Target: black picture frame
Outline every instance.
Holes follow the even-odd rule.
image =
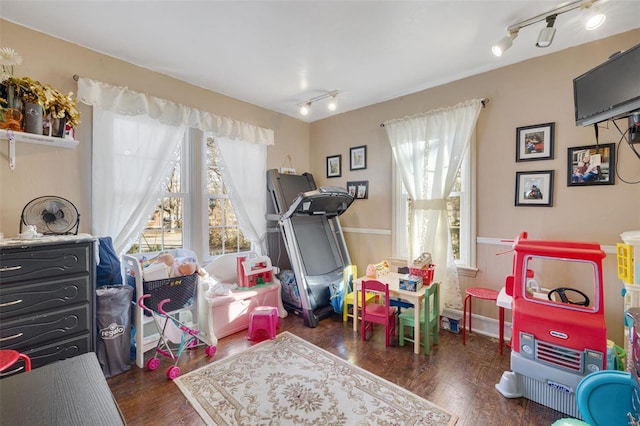
[[[521,127],[516,128],[516,162],[547,160],[554,158],[554,134],[555,122],[541,124]]]
[[[356,199],[368,199],[368,188],[369,184],[368,181],[347,181],[347,191]]]
[[[528,206],[549,207],[553,207],[554,177],[554,170],[545,170],[541,171],[516,172],[515,206]]]
[[[326,172],[327,178],[341,177],[341,155],[336,155],[332,156],[326,156]]]
[[[350,170],[357,170],[366,169],[367,165],[366,164],[366,145],[355,147],[350,148]]]
[[[615,185],[616,154],[615,143],[603,144],[575,147],[568,148],[567,161],[567,186]]]

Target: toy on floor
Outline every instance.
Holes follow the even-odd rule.
[[[602,268],[602,259],[606,256],[597,243],[560,241],[528,240],[525,232],[514,241],[512,274],[506,277],[505,291],[512,299],[512,336],[511,371],[505,372],[495,389],[507,398],[524,397],[574,417],[579,417],[576,401],[576,388],[585,375],[607,368],[607,345]],[[551,289],[547,294],[537,291],[540,287]],[[541,285],[531,283],[534,277]]]
[[[151,314],[160,336],[152,358],[147,361],[146,366],[149,370],[154,370],[158,368],[160,364],[159,354],[175,361],[173,365],[169,367],[166,373],[167,378],[172,380],[179,376],[181,370],[177,365],[181,355],[185,349],[192,348],[201,344],[207,345],[207,340],[202,336],[200,336],[200,331],[195,329],[190,328],[176,317],[164,311],[163,305],[171,300],[166,298],[158,304],[157,311],[151,310],[144,304],[144,300],[151,295],[145,294],[138,299],[138,305],[144,310]],[[216,346],[208,345],[205,350],[206,356],[213,356],[216,352]]]

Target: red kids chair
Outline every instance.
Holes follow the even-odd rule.
[[[397,307],[390,307],[389,289],[388,285],[376,280],[364,280],[361,285],[362,323],[361,332],[362,340],[366,341],[367,331],[369,330],[373,331],[373,323],[381,324],[385,326],[385,346],[390,346],[390,336],[395,335],[396,325]],[[368,294],[375,294],[375,300],[371,303],[367,303]]]

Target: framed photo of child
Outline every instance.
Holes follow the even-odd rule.
[[[369,181],[348,181],[347,184],[347,191],[356,199],[368,199],[368,191]]]
[[[567,186],[611,185],[615,184],[615,143],[603,144],[568,148],[567,163]]]
[[[554,123],[548,123],[516,128],[516,162],[517,162],[554,159]]]
[[[515,206],[534,206],[553,207],[553,192],[554,170],[546,170],[544,171],[516,172],[516,183]]]

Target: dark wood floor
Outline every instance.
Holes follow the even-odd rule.
[[[291,315],[281,321],[279,332],[288,331],[326,350],[400,386],[458,415],[458,425],[550,425],[556,420],[568,416],[523,398],[507,399],[500,395],[494,387],[505,370],[509,370],[510,358],[508,348],[501,357],[497,350],[497,340],[474,334],[468,337],[466,346],[462,346],[461,335],[441,330],[439,343],[428,356],[414,354],[412,343],[405,347],[393,346],[385,349],[382,329],[377,329],[372,340],[363,343],[353,331],[350,323],[343,323],[340,315],[321,321],[315,329],[305,327],[301,318]],[[133,366],[129,371],[107,380],[128,425],[203,425],[202,421],[173,382],[165,378],[165,371],[171,365],[169,359],[163,359],[159,370],[147,371]],[[246,349],[252,344],[246,338],[246,332],[242,332],[219,340],[216,355],[212,358],[207,358],[202,347],[188,351],[182,355],[179,365],[183,374],[209,363]]]

